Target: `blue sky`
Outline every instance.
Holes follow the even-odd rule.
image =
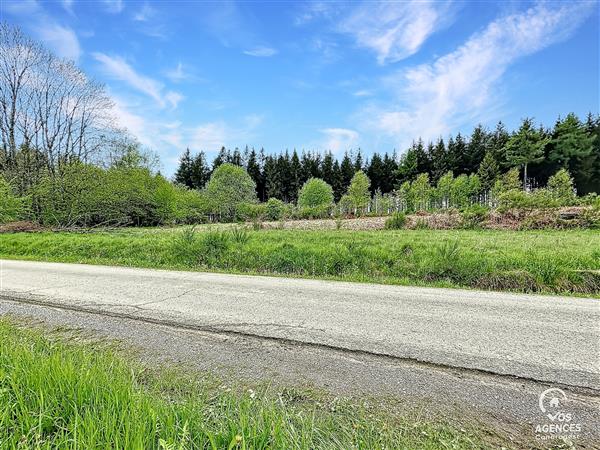
[[[222,145],[233,148],[249,145],[274,153],[285,149],[330,150],[338,154],[360,147],[366,156],[375,151],[402,151],[418,136],[428,139],[469,131],[479,122],[492,128],[499,119],[514,128],[523,116],[531,116],[548,125],[572,110],[581,116],[599,111],[599,3],[595,1],[501,2],[474,1],[326,2],[237,2],[90,0],[37,1],[33,0],[0,0],[2,20],[15,23],[63,57],[72,58],[90,75],[107,85],[119,122],[147,146],[160,154],[165,174],[172,174],[181,151],[188,145],[193,151],[204,150],[211,158]]]

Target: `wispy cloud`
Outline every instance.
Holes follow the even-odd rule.
[[[72,60],[76,62],[79,60],[81,54],[81,50],[77,36],[71,28],[49,22],[39,28],[38,33],[44,43],[54,49],[58,56]]]
[[[71,27],[61,24],[47,13],[44,9],[41,4],[34,0],[25,0],[18,2],[3,1],[1,7],[4,12],[18,16],[22,16],[27,18],[27,23],[26,28],[32,32],[60,57],[66,58],[78,62],[82,52],[77,35]],[[62,7],[70,7],[70,2],[64,1]]]
[[[429,36],[440,29],[451,21],[450,2],[446,1],[411,0],[400,2],[365,2],[355,9],[349,16],[342,20],[338,27],[339,31],[353,36],[359,46],[367,48],[375,52],[379,64],[399,61],[417,52]]]
[[[419,135],[426,139],[435,138],[467,123],[475,123],[489,110],[499,104],[496,89],[508,68],[517,60],[567,38],[594,9],[593,2],[555,3],[541,3],[523,12],[516,13],[494,20],[482,31],[473,35],[455,51],[440,57],[430,64],[424,64],[399,72],[383,81],[395,96],[395,105],[367,107],[360,115],[360,121],[381,132],[382,131],[400,140],[399,144],[406,145],[414,137]]]
[[[218,121],[200,124],[192,130],[190,142],[190,147],[198,150],[211,151],[216,151],[223,146],[230,147],[247,145],[254,136],[256,129],[263,123],[263,116],[252,114],[243,118],[242,123],[238,126],[232,126],[223,121]]]
[[[141,22],[145,22],[149,20],[156,15],[156,11],[149,3],[145,2],[140,10],[137,11],[133,16],[133,20],[136,21]]]
[[[324,134],[325,139],[320,147],[335,153],[342,151],[349,150],[358,145],[359,133],[354,130],[342,128],[326,128],[319,131]]]
[[[279,52],[276,49],[268,47],[263,46],[259,46],[248,50],[245,50],[243,53],[247,55],[258,57],[270,57],[275,55]]]
[[[176,108],[178,104],[183,98],[181,94],[171,91],[164,92],[164,85],[160,82],[151,78],[138,73],[133,68],[133,67],[122,58],[117,56],[111,56],[101,53],[94,53],[93,55],[96,60],[101,63],[105,72],[110,76],[129,85],[131,87],[155,100],[160,107],[170,106],[172,108]]]
[[[123,11],[124,7],[124,4],[122,0],[103,0],[103,2],[105,6],[107,11],[114,14],[117,14]]]
[[[180,62],[178,62],[177,66],[173,69],[166,71],[165,76],[171,80],[172,82],[177,83],[194,78],[191,74],[185,70],[184,65]]]

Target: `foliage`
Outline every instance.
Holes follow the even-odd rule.
[[[401,212],[395,212],[386,220],[384,225],[385,229],[393,229],[395,230],[404,228],[406,221],[406,217],[405,213]]]
[[[371,198],[370,189],[370,181],[366,174],[360,169],[353,177],[347,192],[347,195],[354,210],[359,215],[365,212]]]
[[[415,209],[420,210],[426,210],[430,208],[431,187],[429,182],[429,178],[428,174],[424,173],[425,174],[420,174],[416,177],[415,181],[411,183],[411,197],[414,201]]]
[[[479,228],[484,221],[488,219],[489,213],[489,209],[486,207],[478,204],[474,204],[469,207],[464,209],[461,213],[462,224],[463,228],[470,229],[475,229]]]
[[[302,216],[322,217],[328,213],[333,204],[333,191],[331,186],[321,179],[315,178],[311,178],[303,185],[299,193],[298,200],[298,205],[302,211]]]
[[[575,200],[575,196],[573,184],[573,180],[566,169],[562,169],[549,178],[547,186],[549,192],[553,199],[557,201],[558,204],[563,205],[572,205]]]
[[[282,219],[284,215],[285,211],[285,207],[284,203],[280,200],[272,197],[267,201],[266,206],[266,216],[268,220],[275,221]]]
[[[12,188],[6,180],[0,175],[0,224],[15,221],[23,218],[26,211],[26,199],[18,197],[14,194]]]
[[[229,220],[235,219],[237,210],[241,203],[252,203],[256,202],[256,186],[254,182],[248,174],[243,168],[230,163],[224,163],[214,170],[206,186],[205,191],[207,196],[212,204],[213,211],[224,219]]]

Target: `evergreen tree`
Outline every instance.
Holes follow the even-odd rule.
[[[221,165],[230,161],[230,155],[228,150],[223,146],[222,146],[217,156],[214,160],[212,165],[212,169],[213,171]]]
[[[500,121],[496,126],[494,132],[490,134],[488,148],[494,158],[498,164],[500,168],[506,168],[510,166],[510,164],[507,159],[505,149],[510,136],[503,123]]]
[[[523,121],[518,131],[511,136],[505,147],[507,159],[513,166],[522,166],[524,171],[523,179],[524,181],[524,189],[528,190],[528,179],[527,168],[529,164],[541,161],[544,157],[544,147],[548,142],[547,138],[543,138],[539,131],[534,128],[532,119],[526,117]]]
[[[569,113],[564,120],[557,123],[554,130],[551,148],[548,156],[550,160],[557,163],[560,168],[566,169],[573,173],[576,185],[580,185],[585,186],[591,179],[593,175],[593,158],[589,157],[593,155],[594,145],[596,138],[579,119],[575,114]]]
[[[487,151],[482,161],[477,172],[481,183],[481,186],[484,192],[490,191],[494,184],[499,172],[498,164],[495,159],[491,151]]]
[[[257,195],[260,201],[265,201],[264,192],[264,184],[260,165],[257,154],[254,148],[252,148],[247,157],[246,169],[248,173],[256,185]]]
[[[370,187],[372,195],[378,189],[382,190],[383,181],[385,168],[384,163],[378,153],[374,153],[370,161],[367,165],[366,174],[371,182]]]
[[[201,151],[192,160],[190,176],[191,178],[191,187],[195,189],[202,189],[206,184],[210,178],[211,173],[206,161],[205,155],[203,151]]]
[[[458,133],[454,141],[454,145],[452,151],[453,161],[453,165],[449,168],[457,174],[468,174],[467,153],[467,144],[464,138],[461,133]]]
[[[480,124],[474,129],[466,149],[466,156],[464,159],[464,168],[465,173],[476,173],[486,154],[488,147],[489,135],[483,126]]]
[[[233,154],[229,156],[228,161],[230,163],[238,166],[242,166],[242,157],[239,149],[236,147],[234,150]]]
[[[340,170],[341,186],[342,192],[345,192],[350,184],[352,178],[355,172],[355,168],[347,152],[346,152],[340,166]]]
[[[344,188],[340,166],[340,165],[336,158],[333,164],[333,178],[331,183],[334,193],[335,202],[339,202],[344,193]]]
[[[385,194],[393,191],[396,183],[396,174],[398,167],[396,161],[396,157],[395,153],[391,156],[385,153],[383,161],[383,169],[380,181],[380,188],[382,193]]]
[[[359,147],[354,163],[354,171],[355,173],[362,170],[363,168],[363,158],[361,153],[361,149]]]
[[[448,162],[448,157],[445,145],[444,140],[440,137],[433,148],[431,155],[431,162],[432,182],[435,183],[450,169]]]
[[[284,198],[282,186],[283,184],[283,180],[281,180],[280,175],[278,169],[277,159],[272,155],[268,155],[265,159],[264,172],[265,181],[266,199],[271,198],[277,198],[281,200]]]
[[[294,149],[291,159],[289,163],[289,180],[290,188],[289,192],[290,200],[295,202],[297,199],[298,193],[304,182],[302,166],[296,149]],[[287,157],[287,151],[286,154]]]
[[[189,148],[188,147],[180,158],[178,167],[174,177],[174,181],[189,188],[193,188],[192,175],[192,159]]]

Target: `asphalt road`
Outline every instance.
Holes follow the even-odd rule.
[[[600,385],[600,301],[593,299],[539,296],[459,290],[392,286],[282,278],[138,269],[82,265],[1,260],[0,265],[0,294],[2,298],[84,312],[97,312],[115,317],[138,319],[152,323],[232,335],[256,337],[368,355],[379,355],[434,366],[455,368],[597,390]]]

